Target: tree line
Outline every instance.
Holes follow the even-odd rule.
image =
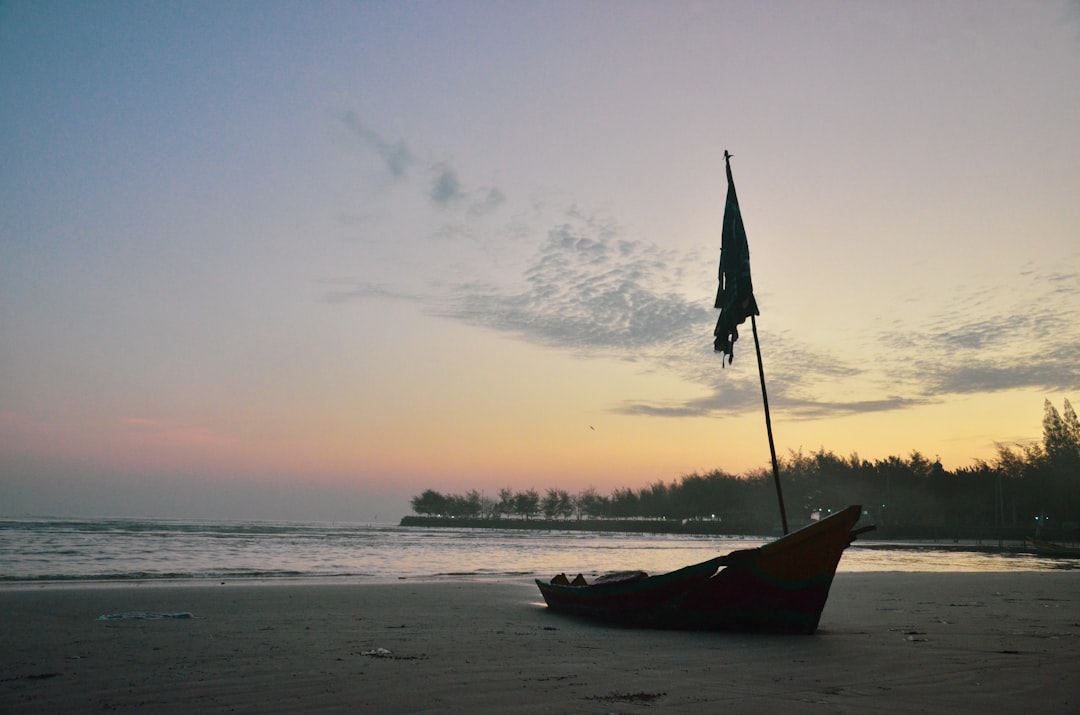
[[[907,458],[895,457],[870,461],[853,454],[845,458],[823,448],[813,453],[792,452],[779,460],[784,499],[793,524],[804,523],[854,503],[861,503],[878,528],[931,526],[961,529],[997,527],[1056,533],[1075,531],[1080,520],[1080,422],[1068,399],[1061,414],[1048,400],[1044,403],[1043,442],[1020,447],[999,446],[996,458],[951,471],[914,450]],[[417,515],[463,518],[712,520],[723,522],[734,531],[758,528],[766,520],[775,522],[776,498],[771,471],[763,470],[737,476],[720,470],[685,475],[669,483],[659,481],[637,489],[626,487],[601,495],[593,487],[573,494],[560,488],[513,490],[507,487],[491,497],[474,489],[462,494],[442,494],[430,488],[410,501]]]

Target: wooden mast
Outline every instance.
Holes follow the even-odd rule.
[[[786,511],[780,481],[778,463],[772,429],[760,343],[756,323],[757,306],[752,293],[747,242],[730,165],[731,155],[726,149],[724,153],[726,175],[729,183],[725,208],[719,279],[720,286],[715,307],[721,309],[721,315],[714,333],[717,339],[713,349],[728,354],[729,363],[733,358],[733,345],[737,337],[736,326],[750,316],[753,332],[773,474],[784,536],[789,533]],[[729,320],[725,322],[725,310],[734,311],[734,316],[728,312]],[[725,251],[734,251],[734,256],[725,257]],[[730,299],[724,295],[729,290],[734,291]],[[735,261],[733,267],[728,261]]]
[[[763,402],[774,480],[784,536],[788,534],[789,530],[784,500],[782,494],[778,465],[772,429],[763,364],[755,316],[750,315],[755,345]]]

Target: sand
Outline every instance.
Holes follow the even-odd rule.
[[[838,574],[817,635],[782,636],[630,630],[573,620],[545,610],[532,583],[439,582],[350,585],[252,584],[173,585],[141,584],[101,587],[22,587],[0,590],[0,713],[126,712],[593,713],[1079,713],[1080,705],[1080,571],[1003,574]]]

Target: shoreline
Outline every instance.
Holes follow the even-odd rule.
[[[1003,548],[982,544],[943,544],[936,542],[879,542],[867,543],[860,539],[841,561],[837,573],[912,575],[976,573],[998,574],[1080,572],[1080,559],[1075,557],[1041,555],[1020,546]],[[538,571],[423,573],[400,575],[361,573],[325,574],[249,575],[184,575],[150,576],[141,574],[128,577],[112,575],[70,576],[45,576],[29,578],[0,578],[0,592],[44,589],[163,588],[239,586],[251,587],[272,586],[353,586],[428,583],[465,583],[488,584],[513,582],[546,577],[542,569]],[[929,553],[944,555],[969,554],[990,557],[1034,557],[1028,561],[1003,561],[988,569],[986,563],[960,564],[955,561],[943,566],[929,558],[912,561],[900,559],[901,555],[909,553],[922,557]],[[853,552],[896,552],[891,559],[882,559],[870,565],[860,564],[851,556]],[[586,573],[597,576],[607,571],[584,569]],[[669,569],[653,569],[652,574],[660,573]],[[559,571],[555,566],[551,573]]]
[[[793,636],[635,630],[596,624],[549,613],[532,581],[406,581],[378,584],[170,584],[148,588],[126,584],[88,588],[0,589],[5,628],[0,633],[0,710],[13,713],[62,712],[131,708],[167,713],[197,711],[434,713],[438,712],[585,713],[995,712],[1076,711],[1080,704],[1080,571],[1003,573],[837,573],[817,635]],[[126,613],[135,617],[97,620]]]
[[[397,525],[404,528],[455,529],[479,529],[521,531],[578,531],[594,533],[622,533],[728,537],[736,539],[773,539],[782,535],[777,526],[770,521],[739,524],[733,527],[732,522],[701,520],[682,521],[659,519],[538,519],[460,517],[404,516]],[[990,542],[1002,541],[1023,545],[1027,537],[1032,536],[1032,530],[1029,526],[998,527],[988,526],[905,525],[878,525],[874,530],[860,536],[859,542],[901,542],[910,541],[943,542],[967,541]],[[791,532],[813,523],[809,522],[791,523]]]

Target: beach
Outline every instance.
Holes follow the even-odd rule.
[[[547,611],[533,583],[519,579],[489,583],[475,580],[362,584],[203,582],[193,584],[25,585],[0,589],[0,711],[7,713],[115,711],[141,712],[586,713],[891,713],[1080,712],[1080,571],[1004,573],[838,573],[816,635],[792,636],[634,630],[584,622]]]

